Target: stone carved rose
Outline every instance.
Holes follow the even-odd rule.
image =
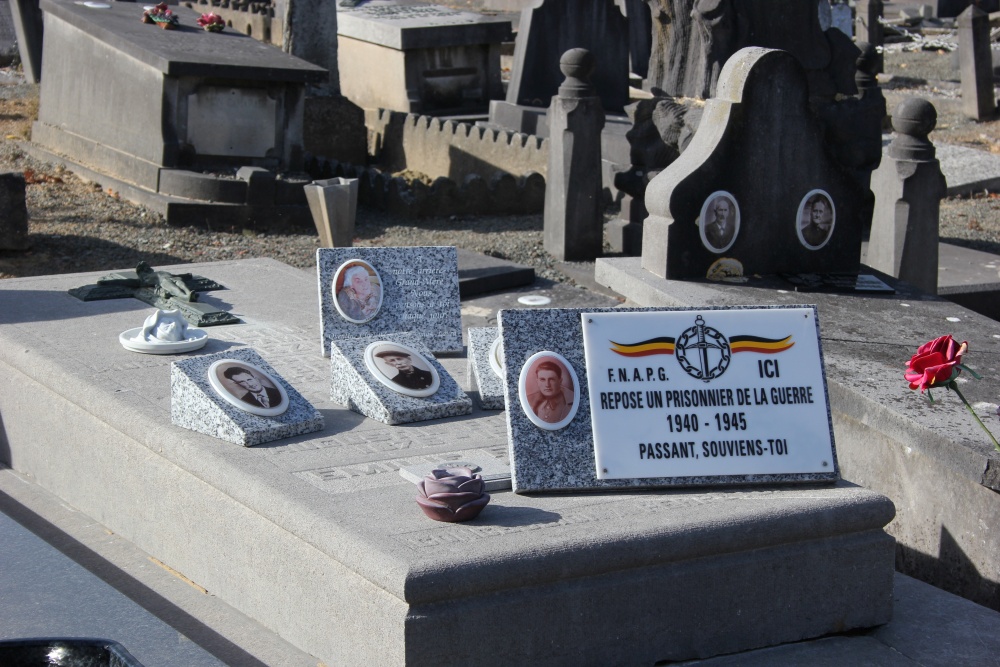
[[[417,485],[419,492],[415,499],[425,514],[433,520],[447,522],[458,522],[474,519],[490,501],[490,495],[485,492],[485,484],[480,474],[475,474],[466,466],[446,469],[436,469],[424,477]]]

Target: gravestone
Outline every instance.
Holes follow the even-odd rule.
[[[473,387],[473,379],[477,390],[480,405],[483,409],[494,410],[501,410],[505,409],[503,380],[501,376],[502,368],[502,356],[499,356],[499,336],[497,327],[469,327],[468,332],[468,352],[467,377],[470,381],[470,392]]]
[[[856,43],[868,43],[876,47],[881,47],[884,42],[884,29],[880,21],[884,13],[884,5],[883,0],[858,0],[855,9],[855,24],[854,28]],[[884,69],[884,58],[880,51],[878,55],[876,72],[881,73]]]
[[[339,55],[342,94],[363,108],[382,108],[411,113],[464,113],[485,111],[490,100],[502,98],[503,90],[500,75],[500,44],[509,38],[511,30],[510,21],[494,16],[461,11],[434,5],[412,5],[380,3],[342,7],[338,11]]]
[[[897,105],[892,114],[893,128],[897,133],[879,167],[872,175],[872,188],[875,194],[875,209],[866,261],[871,267],[907,281],[930,294],[938,294],[939,215],[940,201],[946,194],[947,185],[928,135],[936,126],[936,110],[930,102],[917,98],[911,98]]]
[[[408,247],[404,248],[338,248],[317,250],[317,273],[320,310],[322,355],[328,356],[331,341],[364,336],[389,335],[404,332],[417,332],[428,348],[436,352],[457,352],[463,350],[457,253],[455,247]],[[350,288],[354,273],[362,281],[359,292]]]
[[[288,383],[253,349],[245,348],[205,355],[175,362],[171,366],[170,380],[171,392],[171,422],[178,426],[247,447],[320,430],[324,428],[324,417],[297,390]],[[256,401],[253,393],[259,390],[272,401],[266,405]]]
[[[28,82],[37,83],[41,80],[41,72],[43,49],[43,19],[42,12],[39,6],[39,0],[8,0],[12,16],[19,54],[21,59],[23,73]]]
[[[752,47],[741,50],[728,61],[720,76],[717,97],[707,101],[699,129],[683,154],[652,181],[646,189],[646,206],[650,214],[644,225],[642,267],[656,275],[676,279],[739,279],[755,274],[788,273],[857,273],[860,266],[862,223],[860,214],[865,194],[855,178],[827,154],[823,128],[809,110],[808,85],[804,71],[796,59],[786,52]]]
[[[70,164],[79,173],[163,214],[173,223],[189,211],[201,223],[213,215],[249,218],[252,212],[260,217],[287,204],[286,213],[296,209],[288,190],[294,178],[277,182],[268,208],[249,202],[260,194],[251,191],[246,180],[213,177],[215,169],[245,166],[294,171],[303,167],[303,110],[306,84],[327,82],[327,71],[235,31],[213,33],[194,28],[198,13],[182,6],[174,8],[181,28],[167,31],[140,22],[144,6],[128,2],[79,4],[54,0],[42,0],[46,34],[38,120],[33,124],[30,150],[43,159]],[[123,118],[108,113],[109,100],[131,112]],[[309,219],[300,184],[294,188],[300,211]]]
[[[962,90],[962,108],[965,115],[978,121],[990,119],[996,112],[996,101],[994,89],[989,15],[976,6],[970,6],[959,15],[957,22],[960,51],[959,55]]]
[[[442,365],[431,354],[417,334],[398,333],[390,336],[374,336],[334,340],[330,347],[331,369],[331,399],[367,417],[388,425],[394,425],[469,414],[472,410],[472,402]],[[396,359],[404,358],[414,380],[404,377],[405,371],[390,363],[383,364],[379,359]]]
[[[532,7],[522,9],[506,101],[509,105],[523,105],[531,107],[547,107],[563,80],[558,64],[560,58],[568,49],[583,48],[597,55],[597,65],[592,80],[605,111],[621,113],[628,101],[629,33],[627,21],[615,0],[594,0],[584,3],[574,0],[535,0]]]
[[[15,172],[1,172],[0,177],[0,250],[24,250],[28,248],[28,214],[26,206],[26,186],[23,174]]]
[[[650,6],[643,0],[625,0],[626,15],[628,24],[630,59],[630,68],[632,73],[643,79],[647,78],[652,41],[652,20]]]
[[[571,49],[562,56],[559,67],[566,78],[552,99],[548,114],[550,123],[549,158],[546,182],[543,237],[545,249],[559,261],[584,261],[593,259],[601,254],[603,245],[603,219],[601,169],[601,131],[604,125],[604,112],[589,80],[594,68],[595,57],[586,49]]]
[[[281,48],[287,53],[323,68],[328,72],[328,79],[321,87],[327,92],[337,94],[340,90],[340,77],[338,63],[338,33],[337,8],[334,2],[319,0],[275,0],[273,4],[274,15],[279,19],[282,27]]]

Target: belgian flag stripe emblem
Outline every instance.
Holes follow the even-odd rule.
[[[673,355],[675,350],[675,338],[671,337],[660,337],[630,344],[626,344],[610,341],[612,346],[611,350],[620,355],[630,357],[639,357],[655,355]]]
[[[780,339],[775,339],[753,336],[734,336],[729,339],[730,348],[733,353],[742,352],[755,352],[765,354],[773,354],[782,352],[791,348],[794,344],[790,336]]]

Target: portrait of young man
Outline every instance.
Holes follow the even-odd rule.
[[[421,390],[431,387],[434,378],[430,371],[415,367],[413,357],[406,351],[392,349],[375,353],[375,357],[382,359],[385,363],[396,371],[396,375],[388,377],[391,381],[406,389]]]
[[[552,358],[542,356],[533,366],[529,372],[533,376],[536,389],[527,393],[528,404],[533,413],[541,420],[550,424],[560,423],[568,417],[573,406],[575,394],[575,388],[572,381],[564,370],[561,363]]]
[[[232,366],[223,372],[224,377],[242,388],[244,392],[236,397],[252,406],[260,408],[270,408],[278,406],[282,400],[280,392],[273,386],[266,386],[265,381],[268,385],[272,384],[262,379],[249,369],[239,366]]]

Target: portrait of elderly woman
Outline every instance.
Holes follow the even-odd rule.
[[[364,323],[375,317],[379,311],[382,300],[382,289],[380,277],[372,266],[361,260],[353,260],[341,265],[334,278],[335,304],[338,311],[345,319],[355,323]]]

